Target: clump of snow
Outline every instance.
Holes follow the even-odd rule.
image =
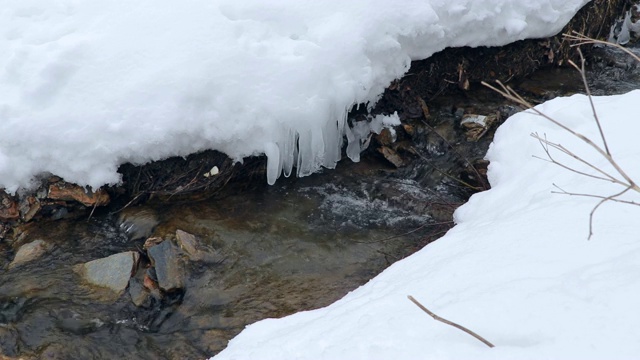
[[[532,157],[545,155],[540,145],[530,134],[536,132],[590,160],[605,171],[612,171],[611,166],[577,138],[531,112],[522,112],[511,117],[498,129],[488,155],[491,190],[477,194],[454,214],[457,225],[443,237],[410,257],[396,263],[368,283],[326,308],[299,313],[280,319],[267,319],[249,326],[228,345],[215,359],[502,359],[632,359],[640,354],[637,326],[640,321],[640,246],[637,221],[640,207],[611,203],[601,206],[594,218],[594,237],[587,241],[589,214],[599,199],[553,194],[554,184],[571,192],[607,196],[622,191],[620,186],[586,177]],[[628,94],[594,99],[613,156],[632,178],[640,179],[640,143],[637,138],[640,125],[634,121],[640,99],[640,90]],[[559,98],[538,106],[540,110],[601,144],[586,96],[577,95],[567,98]],[[459,330],[435,321],[407,299],[407,295],[413,296],[438,315],[468,327],[496,345],[490,348]],[[570,158],[557,156],[564,164],[581,166]],[[635,192],[625,199],[639,202],[640,196]]]
[[[351,127],[346,127],[345,130],[348,143],[346,151],[348,157],[355,162],[360,161],[360,153],[366,149],[369,145],[372,133],[380,134],[383,129],[388,129],[395,138],[395,131],[392,126],[400,125],[400,120],[396,111],[391,115],[383,115],[379,114],[374,117],[368,117],[367,119],[359,121],[355,121]]]
[[[281,173],[307,175],[322,166],[332,168],[339,161],[347,111],[355,104],[373,104],[389,83],[406,72],[412,59],[425,58],[449,46],[500,45],[529,37],[543,37],[557,33],[588,0],[468,0],[336,1],[188,0],[178,3],[166,0],[110,1],[71,1],[5,0],[0,15],[0,186],[12,192],[27,185],[37,174],[51,172],[75,183],[96,187],[121,180],[116,171],[119,164],[130,162],[139,164],[176,155],[180,156],[206,149],[218,149],[238,161],[249,155],[266,153],[269,158],[268,180],[271,184]]]
[[[632,10],[626,11],[623,17],[619,19],[611,26],[608,40],[609,42],[624,45],[631,41],[632,37],[633,36],[637,37],[638,33],[640,33],[640,21],[632,21],[632,13],[640,13],[640,4],[636,4],[632,6]]]

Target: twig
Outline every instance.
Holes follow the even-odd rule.
[[[496,347],[492,343],[488,341],[476,333],[470,330],[465,327],[445,319],[440,317],[426,308],[419,302],[409,294],[408,299],[425,312],[436,320],[459,329],[471,335],[486,345],[491,348]]]
[[[463,155],[443,136],[439,133],[430,125],[424,120],[420,121],[432,132],[442,139],[447,146],[457,155],[466,162],[467,166],[470,166],[475,173],[478,178],[478,180],[482,185],[480,190],[487,190],[490,188],[485,182],[483,177],[467,157]],[[420,97],[417,97],[418,101],[422,109],[423,113],[425,119],[428,119],[430,116],[428,108],[424,100]],[[464,185],[470,185],[465,183]],[[478,187],[471,187],[474,188]]]
[[[575,31],[573,31],[573,34],[563,34],[563,37],[568,40],[574,42],[574,43],[569,46],[573,47],[577,47],[582,45],[591,44],[599,44],[618,48],[634,58],[636,61],[640,62],[640,57],[628,49],[624,47],[619,44],[611,43],[606,41],[594,39],[586,36]]]
[[[589,225],[589,234],[588,239],[589,241],[593,234],[593,217],[597,209],[603,204],[608,201],[613,200],[619,196],[623,195],[623,194],[632,189],[632,187],[627,187],[627,188],[620,192],[616,194],[607,197],[598,202],[591,211],[590,213],[589,220],[590,218]]]
[[[612,165],[618,173],[631,188],[631,189],[640,193],[640,188],[626,173],[612,157],[612,156],[590,139],[543,113],[528,102],[510,87],[505,85],[501,81],[496,81],[501,89],[495,87],[485,82],[481,82],[484,85],[495,91],[504,97],[526,107],[538,115],[548,120],[584,142],[594,149]]]
[[[626,186],[628,185],[585,160],[559,144],[551,142],[546,139],[546,134],[544,139],[540,137],[537,133],[532,133],[531,136],[539,141],[549,160],[545,160],[571,171],[581,175],[605,181],[620,184]],[[563,153],[588,166],[594,170],[605,176],[603,177],[580,171],[563,164],[555,160],[552,156],[549,150],[549,146]],[[545,159],[535,156],[534,157],[544,160]]]
[[[433,168],[444,176],[458,183],[463,186],[471,189],[477,191],[483,191],[489,189],[482,186],[483,187],[474,186],[468,183],[463,180],[456,177],[437,167],[434,162],[429,159],[418,151],[418,150],[413,147],[409,148],[423,160],[430,164]],[[479,180],[484,183],[481,179]],[[473,167],[473,165],[470,166]]]
[[[616,202],[629,205],[640,206],[640,203],[630,200],[623,200],[615,198],[610,198],[610,196],[597,195],[593,194],[581,193],[577,193],[569,192],[561,188],[555,184],[551,184],[556,188],[561,191],[552,191],[551,193],[555,194],[566,195],[571,196],[586,197],[601,199],[609,199],[609,201]]]
[[[99,201],[96,201],[93,206],[91,211],[87,219],[87,221],[88,223],[91,219],[96,209],[98,202]]]
[[[580,57],[581,65],[579,66],[571,60],[567,62],[578,71],[581,76],[586,93],[589,100],[595,122],[596,122],[604,147],[606,151],[607,155],[612,156],[611,155],[598,115],[594,104],[592,95],[586,77],[585,63],[585,59],[580,48],[577,48],[577,51]]]
[[[608,201],[625,204],[629,205],[640,206],[640,203],[634,201],[628,200],[622,200],[617,198],[633,188],[627,187],[622,191],[618,193],[608,196],[597,195],[593,194],[577,193],[568,192],[557,185],[553,184],[554,187],[561,191],[552,191],[551,193],[571,196],[586,197],[601,199],[593,208],[590,213],[589,229],[589,233],[588,240],[590,240],[593,234],[593,217],[597,209],[603,204]]]
[[[144,192],[140,192],[134,197],[126,204],[121,208],[116,211],[110,213],[110,215],[113,215],[118,213],[122,211],[128,207],[133,203],[141,196],[145,194]]]
[[[572,193],[566,191],[554,184],[561,192],[552,192],[566,195],[581,196],[601,199],[592,209],[589,216],[589,240],[593,234],[593,221],[594,215],[601,205],[608,201],[616,202],[634,205],[640,205],[633,201],[617,199],[630,190],[640,192],[640,187],[624,171],[613,157],[610,151],[593,99],[586,77],[585,59],[579,47],[577,50],[580,57],[580,66],[569,59],[569,64],[577,70],[581,76],[585,89],[604,149],[585,136],[560,123],[534,107],[510,87],[498,81],[499,89],[484,82],[484,85],[495,91],[507,99],[524,106],[558,126],[584,142],[599,153],[614,168],[617,175],[612,175],[604,170],[574,153],[560,144],[551,142],[536,133],[530,135],[537,139],[548,157],[547,161],[580,175],[604,181],[615,183],[624,187],[624,190],[609,196]],[[602,44],[619,48],[640,62],[640,57],[618,44],[613,44],[603,41],[590,38],[574,31],[573,34],[563,34],[566,39],[575,43],[570,46],[575,47],[586,44]],[[561,163],[554,159],[549,151],[550,147],[557,150],[594,170],[602,176],[592,174],[578,170],[570,166]]]
[[[446,221],[444,222],[439,222],[424,224],[407,232],[394,235],[380,239],[368,241],[363,241],[353,240],[352,242],[358,243],[369,244],[384,242],[409,235],[423,229],[428,227],[437,226],[448,225],[449,227],[453,226],[453,221]]]

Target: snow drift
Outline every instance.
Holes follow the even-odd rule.
[[[389,83],[406,72],[412,59],[423,59],[446,47],[500,45],[526,38],[549,36],[558,32],[587,0],[468,0],[336,1],[187,0],[180,2],[156,0],[88,2],[74,1],[5,0],[0,11],[0,184],[11,192],[28,185],[37,174],[50,172],[76,183],[95,187],[120,181],[116,168],[125,161],[139,164],[176,155],[181,156],[207,149],[217,149],[238,161],[249,155],[268,154],[268,181],[272,184],[281,173],[287,176],[296,168],[298,176],[308,175],[322,166],[332,168],[340,158],[347,111],[355,104],[373,104]]]
[[[493,189],[475,195],[455,213],[457,225],[442,238],[409,257],[394,264],[377,277],[326,308],[299,313],[280,319],[267,319],[248,326],[214,359],[368,359],[635,359],[640,352],[637,327],[640,320],[640,240],[638,232],[639,207],[609,202],[600,208],[594,218],[594,237],[588,241],[589,213],[600,199],[553,194],[554,184],[568,191],[608,197],[624,189],[620,186],[587,177],[533,157],[545,155],[540,145],[530,134],[537,132],[575,152],[606,171],[614,172],[611,166],[580,140],[538,116],[523,112],[512,117],[498,129],[487,157],[491,162],[488,175]],[[624,95],[596,98],[595,103],[613,156],[633,179],[640,179],[640,143],[636,140],[640,125],[634,121],[640,99],[639,90]],[[582,95],[552,100],[537,108],[600,144],[598,130],[593,120],[588,99]],[[413,296],[438,315],[468,327],[497,346],[490,348],[459,330],[435,321],[407,299],[407,295]],[[593,173],[593,169],[554,153],[561,162]],[[624,199],[640,203],[640,196],[633,192]]]

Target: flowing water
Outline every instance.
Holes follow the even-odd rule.
[[[280,317],[298,311],[326,306],[370,279],[392,263],[416,251],[445,232],[450,226],[453,211],[469,193],[449,178],[466,168],[465,159],[481,157],[490,142],[491,131],[479,142],[465,142],[457,123],[456,108],[473,113],[492,113],[505,104],[497,96],[482,89],[462,96],[437,98],[431,106],[439,136],[435,137],[417,121],[413,145],[414,161],[403,169],[395,169],[379,156],[368,154],[361,163],[342,162],[337,169],[301,179],[280,179],[275,186],[254,185],[251,190],[235,191],[233,187],[217,198],[191,203],[167,204],[128,208],[120,212],[96,214],[92,218],[38,223],[26,227],[11,243],[0,243],[0,358],[49,359],[201,359],[215,354],[226,346],[227,341],[249,324],[268,317]],[[105,290],[87,286],[74,269],[74,265],[126,251],[141,251],[141,268],[148,262],[142,249],[147,237],[174,238],[178,229],[195,235],[202,250],[211,255],[208,261],[187,261],[185,283],[182,289],[158,296],[141,306],[134,305],[128,290],[115,300],[105,295]],[[582,91],[581,79],[571,70],[552,69],[541,72],[520,84],[521,89],[541,99]],[[635,66],[606,63],[595,69],[594,93],[622,92],[638,86],[637,73],[629,70]],[[38,239],[47,243],[47,251],[38,259],[10,269],[6,268],[19,246]],[[450,139],[457,150],[452,152],[442,138]]]

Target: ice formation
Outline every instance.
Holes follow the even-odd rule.
[[[5,0],[0,11],[0,166],[0,186],[12,192],[27,186],[38,173],[53,173],[75,183],[96,187],[121,180],[116,170],[124,162],[140,163],[212,149],[220,150],[236,160],[262,153],[268,154],[268,181],[272,184],[281,173],[307,175],[322,167],[332,168],[341,157],[342,138],[347,133],[346,112],[355,104],[374,104],[387,85],[407,71],[412,59],[423,59],[446,47],[500,45],[526,38],[548,36],[557,33],[588,0],[398,0],[337,1],[187,0],[179,3],[167,0],[60,1]]]

